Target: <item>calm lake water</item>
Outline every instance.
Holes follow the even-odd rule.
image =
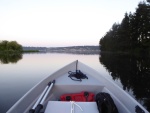
[[[112,80],[123,89],[127,92],[134,98],[141,103],[144,107],[150,111],[150,59],[143,57],[138,58],[131,56],[107,54],[100,54],[102,55],[96,54],[82,54],[48,53],[34,53],[34,54],[12,55],[0,55],[0,113],[4,113],[18,100],[31,88],[40,81],[47,76],[56,71],[67,64],[73,61],[78,60],[88,65],[96,70],[103,75]]]

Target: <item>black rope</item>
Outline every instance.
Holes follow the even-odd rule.
[[[76,72],[69,71],[68,74],[69,74],[68,78],[69,76],[72,80],[77,81],[82,81],[82,79],[88,79],[88,77],[79,70],[76,70]]]

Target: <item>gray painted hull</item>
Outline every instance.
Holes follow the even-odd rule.
[[[135,111],[135,107],[138,106],[146,113],[150,113],[134,99],[119,87],[113,82],[93,69],[86,65],[80,62],[78,62],[78,67],[77,65],[78,70],[80,70],[88,76],[88,79],[83,79],[82,82],[75,81],[71,80],[68,76],[68,71],[73,71],[73,73],[76,69],[76,65],[77,61],[75,61],[71,63],[60,69],[54,73],[47,77],[41,81],[24,95],[21,99],[8,110],[7,113],[28,113],[29,111],[33,106],[44,89],[49,81],[56,80],[56,82],[54,86],[50,92],[49,95],[44,103],[45,107],[47,105],[48,101],[57,101],[62,94],[73,93],[75,93],[83,91],[87,91],[92,92],[95,94],[99,93],[100,92],[106,92],[110,94],[114,101],[118,109],[119,113],[136,113]]]

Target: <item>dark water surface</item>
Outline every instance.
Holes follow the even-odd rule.
[[[67,64],[73,61],[78,60],[88,65],[96,70],[103,75],[110,79],[114,80],[117,85],[118,85],[127,92],[134,98],[141,103],[144,107],[150,111],[150,60],[146,58],[138,58],[122,55],[103,54],[99,55],[100,54],[89,55],[79,54],[47,53],[44,53],[40,54],[34,54],[12,55],[0,55],[0,113],[4,113],[18,100],[31,88],[40,81],[47,76],[56,71]]]

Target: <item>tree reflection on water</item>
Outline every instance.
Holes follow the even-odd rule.
[[[145,106],[148,111],[150,111],[150,60],[149,58],[144,56],[140,57],[138,57],[131,55],[126,55],[107,53],[101,53],[99,59],[101,64],[104,65],[114,80],[119,79],[120,79],[121,82],[123,86],[124,91],[125,90],[132,90],[135,97],[137,101],[138,101]]]
[[[20,60],[22,59],[22,54],[20,53],[14,53],[8,54],[10,53],[6,53],[4,54],[0,54],[0,63],[5,64],[12,63],[16,63]]]

